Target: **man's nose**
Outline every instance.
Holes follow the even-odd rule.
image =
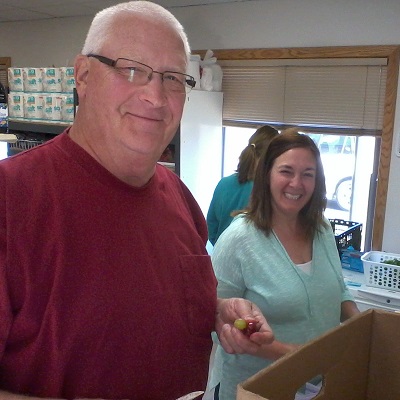
[[[143,95],[145,100],[146,100],[153,104],[153,106],[158,107],[164,106],[167,102],[166,98],[166,91],[163,84],[163,74],[154,70],[148,77],[148,81],[144,88]]]

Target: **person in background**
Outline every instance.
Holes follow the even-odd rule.
[[[51,141],[2,161],[0,169],[0,399],[52,398],[75,399],[79,398],[172,400],[194,391],[204,390],[208,373],[208,362],[212,345],[211,332],[215,329],[227,353],[242,352],[256,353],[261,345],[271,342],[273,334],[257,306],[244,299],[216,299],[216,280],[206,248],[207,234],[206,222],[198,205],[189,191],[176,175],[156,162],[178,129],[187,91],[194,86],[194,79],[185,73],[191,51],[183,28],[170,12],[152,2],[132,1],[103,10],[94,17],[81,54],[76,57],[74,67],[79,106],[73,125]],[[238,317],[256,317],[259,330],[248,339],[233,325]]]
[[[242,209],[248,205],[249,200],[252,189],[255,172],[259,158],[270,142],[275,137],[280,133],[271,126],[266,125],[257,129],[255,133],[249,138],[248,144],[241,152],[236,172],[229,176],[222,178],[217,185],[214,192],[207,215],[208,237],[212,245],[214,245],[223,231],[227,228],[233,219],[232,212]]]
[[[253,190],[248,208],[236,217],[220,237],[213,250],[212,260],[218,282],[218,296],[225,298],[242,297],[253,301],[264,313],[268,313],[268,320],[275,334],[275,340],[270,344],[262,345],[256,355],[229,354],[219,345],[216,351],[210,386],[215,387],[219,382],[219,400],[230,400],[235,398],[237,385],[282,356],[339,324],[359,312],[355,303],[344,282],[334,234],[329,222],[323,215],[326,203],[324,174],[319,151],[311,138],[292,129],[284,132],[272,140],[267,150],[260,159],[256,173]]]

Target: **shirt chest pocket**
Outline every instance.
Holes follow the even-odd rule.
[[[217,297],[216,290],[217,282],[213,270],[210,257],[205,255],[203,256],[180,256],[180,266],[182,271],[183,283],[183,293],[185,301],[187,323],[190,333],[196,336],[210,337],[210,333],[215,329],[215,317]]]

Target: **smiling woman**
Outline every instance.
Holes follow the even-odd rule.
[[[216,351],[210,386],[220,383],[219,400],[230,400],[234,398],[237,384],[304,343],[334,327],[358,311],[343,281],[339,256],[333,231],[330,224],[323,214],[325,203],[325,184],[322,164],[318,148],[310,137],[290,129],[283,132],[272,140],[259,160],[249,207],[237,216],[219,238],[213,250],[212,259],[218,282],[218,294],[222,297],[241,297],[253,299],[264,312],[268,314],[277,339],[253,357],[237,355],[231,356],[218,347]]]
[[[317,168],[315,157],[308,149],[300,148],[294,148],[287,151],[275,159],[274,165],[270,171],[269,179],[271,195],[273,200],[273,205],[272,209],[274,214],[281,213],[288,217],[292,216],[296,218],[299,213],[307,204],[310,200],[314,192]]]

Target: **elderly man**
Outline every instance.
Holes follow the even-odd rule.
[[[75,60],[75,76],[79,107],[73,126],[50,142],[3,161],[0,168],[0,399],[48,398],[159,399],[171,400],[190,392],[205,389],[212,346],[211,333],[214,329],[227,352],[255,353],[258,347],[271,342],[273,335],[265,319],[255,305],[244,299],[221,300],[216,297],[216,281],[205,245],[207,238],[206,223],[194,198],[175,174],[156,162],[176,132],[182,114],[186,93],[194,84],[194,79],[185,73],[190,52],[186,36],[180,23],[164,8],[149,2],[132,0],[98,12],[91,25],[82,52]],[[248,338],[232,325],[237,317],[256,318],[259,330]]]

